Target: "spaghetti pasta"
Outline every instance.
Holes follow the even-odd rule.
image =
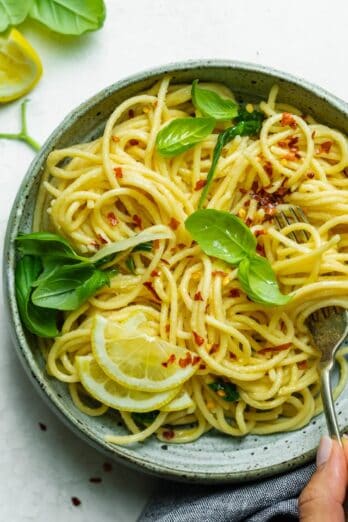
[[[82,385],[76,362],[77,357],[91,354],[91,333],[94,315],[98,314],[115,324],[123,324],[138,312],[146,317],[146,333],[197,354],[201,358],[196,371],[183,385],[193,404],[178,411],[158,411],[150,419],[133,417],[131,411],[121,411],[121,417],[130,435],[108,435],[108,442],[124,444],[140,441],[155,433],[160,440],[179,443],[193,441],[212,428],[231,436],[241,436],[249,433],[266,434],[299,429],[321,410],[318,373],[319,353],[312,344],[305,323],[306,317],[320,307],[330,305],[348,306],[348,141],[342,133],[316,122],[293,107],[276,103],[277,86],[271,90],[268,100],[258,104],[265,117],[259,138],[238,136],[224,147],[205,206],[233,213],[243,219],[257,239],[257,251],[270,261],[284,293],[292,293],[293,299],[284,306],[270,307],[250,301],[239,285],[236,268],[205,254],[192,240],[184,225],[185,219],[196,210],[210,165],[218,134],[229,125],[225,122],[217,123],[213,133],[189,150],[173,158],[163,158],[156,150],[156,135],[169,120],[195,115],[190,85],[175,85],[165,76],[148,91],[128,99],[119,105],[108,119],[103,136],[93,141],[50,152],[40,190],[34,221],[34,230],[52,229],[67,238],[80,254],[91,255],[102,245],[124,239],[153,225],[163,225],[170,230],[172,239],[157,240],[147,251],[123,252],[107,263],[109,268],[118,265],[119,273],[112,277],[110,287],[104,287],[77,310],[66,314],[61,335],[51,344],[45,340],[48,373],[61,381],[68,383],[72,399],[77,407],[88,415],[103,415],[108,407],[104,404],[91,404],[90,395]],[[308,223],[291,223],[279,231],[273,219],[276,208],[299,205],[308,217]],[[340,378],[336,390],[336,396],[342,391],[347,375],[346,348],[339,353]],[[228,99],[234,96],[226,86],[212,83],[205,86]],[[306,230],[306,240],[297,244],[292,232]],[[237,394],[229,401],[225,387],[232,383]]]

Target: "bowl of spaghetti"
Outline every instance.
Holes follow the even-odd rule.
[[[348,105],[321,89],[289,75],[253,65],[234,62],[205,61],[176,64],[142,73],[112,85],[72,111],[52,134],[34,160],[20,188],[7,227],[4,270],[7,305],[14,342],[25,368],[54,411],[83,439],[115,459],[171,479],[207,482],[230,482],[268,476],[300,465],[312,457],[325,426],[320,397],[318,366],[320,356],[306,328],[306,318],[321,306],[334,305],[348,308]],[[340,428],[348,427],[347,367],[344,346],[337,355],[335,390]],[[279,225],[278,214],[298,207],[306,218]]]

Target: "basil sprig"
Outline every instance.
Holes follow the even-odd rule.
[[[131,249],[132,252],[151,251],[154,239],[167,239],[171,237],[171,233],[165,230],[160,230],[156,227],[151,227],[135,235],[114,243],[108,243],[95,254],[89,258],[78,255],[66,239],[57,234],[46,232],[39,232],[19,235],[16,239],[19,253],[23,256],[17,263],[15,277],[16,293],[19,311],[22,319],[28,330],[39,336],[46,337],[54,337],[58,335],[57,325],[58,311],[66,311],[75,310],[91,297],[102,287],[109,284],[111,277],[119,272],[116,266],[112,269],[102,269],[106,264],[113,260],[117,253]],[[128,269],[135,270],[134,262]]]
[[[55,32],[71,35],[79,35],[89,31],[97,30],[103,25],[106,13],[104,1],[99,0],[0,0],[0,32],[4,31],[8,26],[21,24],[28,17],[36,20],[45,25]]]
[[[158,152],[165,157],[172,157],[184,152],[196,144],[200,142],[211,133],[215,125],[215,120],[212,118],[179,118],[173,120],[161,130],[159,132],[156,139],[156,144]]]
[[[238,113],[238,105],[232,100],[223,98],[214,91],[198,87],[198,80],[195,80],[192,85],[192,100],[195,107],[205,116],[213,118],[218,121],[230,120],[236,117]]]
[[[57,312],[54,310],[48,310],[42,309],[34,305],[31,300],[32,289],[32,285],[39,275],[42,270],[42,264],[39,258],[26,255],[17,262],[15,276],[15,285],[16,297],[21,318],[28,330],[37,335],[43,337],[54,337],[58,335],[57,322]]]
[[[237,119],[238,123],[234,126],[227,129],[219,135],[213,153],[212,162],[207,177],[206,184],[204,187],[200,197],[198,207],[201,208],[208,193],[215,174],[216,169],[219,158],[220,158],[223,147],[238,135],[243,136],[252,136],[258,134],[261,128],[263,117],[262,113],[255,111],[251,113],[245,110],[242,110]],[[243,120],[242,117],[247,118]]]
[[[227,212],[210,209],[201,209],[190,215],[185,222],[186,228],[205,253],[238,267],[238,277],[243,290],[253,301],[266,305],[284,305],[291,299],[291,295],[284,295],[280,292],[276,278],[269,261],[256,253],[256,239],[246,225],[237,217]]]

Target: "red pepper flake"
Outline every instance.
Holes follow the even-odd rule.
[[[178,362],[180,367],[182,368],[186,368],[188,365],[192,364],[192,357],[190,352],[187,352],[186,357],[184,358],[180,358]]]
[[[96,241],[92,241],[90,244],[91,246],[97,250],[99,250],[101,245]]]
[[[213,354],[217,352],[219,349],[219,344],[215,343],[213,343],[209,351],[209,354]]]
[[[110,212],[107,214],[107,218],[111,226],[116,226],[118,223],[119,222],[117,217],[116,216],[113,212]]]
[[[259,236],[267,234],[265,233],[267,232],[263,229],[259,229],[254,232],[255,236],[255,237],[259,237]]]
[[[296,160],[298,155],[292,152],[291,152],[287,153],[287,154],[283,156],[283,160],[284,159],[288,161],[294,161]]]
[[[277,346],[271,347],[267,347],[260,350],[259,351],[258,353],[265,354],[265,353],[274,352],[278,352],[283,351],[289,349],[292,345],[292,343],[290,341],[289,343],[285,343]]]
[[[263,167],[266,173],[270,176],[272,176],[273,173],[273,169],[272,164],[270,161],[266,161],[268,162],[264,163]],[[251,190],[255,191],[254,189]],[[256,189],[257,191],[257,188]]]
[[[231,289],[229,292],[229,296],[235,298],[240,297],[240,293],[239,289]]]
[[[217,270],[218,271],[213,271],[212,274],[214,276],[218,276],[225,277],[229,274],[223,271]]]
[[[73,496],[75,497],[71,497],[71,501],[73,505],[77,507],[77,506],[81,505],[81,500],[77,497]]]
[[[298,368],[302,370],[306,369],[308,368],[308,364],[306,360],[302,361],[301,361],[297,363]]]
[[[115,176],[117,179],[121,179],[123,176],[123,172],[121,167],[114,167],[113,170],[115,174]]]
[[[89,482],[94,483],[100,483],[102,482],[102,478],[98,477],[91,477],[89,480]]]
[[[278,146],[282,148],[288,148],[288,142],[283,140],[281,140],[278,142]]]
[[[111,472],[112,470],[112,464],[108,462],[104,462],[103,464],[103,468],[104,472]]]
[[[97,236],[101,244],[107,244],[108,242],[108,240],[104,238],[101,234],[98,234]]]
[[[245,221],[246,226],[250,227],[251,226],[253,222],[251,218],[249,216]]]
[[[156,299],[156,300],[161,301],[161,300],[153,286],[152,282],[148,281],[146,282],[143,283],[143,284],[152,294]]]
[[[174,363],[176,359],[176,358],[175,354],[171,354],[168,359],[167,361],[161,363],[163,367],[167,368],[168,366],[169,365]],[[179,363],[180,365],[180,360]]]
[[[203,345],[204,343],[204,338],[200,336],[197,332],[193,331],[193,335],[195,343],[199,346]]]
[[[203,180],[199,180],[196,182],[194,190],[196,191],[200,190],[206,185],[207,181],[202,179]]]
[[[326,141],[320,144],[319,145],[319,154],[324,153],[329,153],[333,144],[333,142],[331,141]]]
[[[290,113],[286,112],[285,111],[282,115],[281,122],[281,126],[289,126],[294,129],[297,128],[297,124],[294,118]]]
[[[133,118],[135,114],[133,109],[129,109],[128,112],[128,116],[129,118]]]
[[[260,255],[265,257],[265,250],[263,245],[259,244],[257,244],[256,249],[256,250]]]
[[[200,291],[196,292],[198,293],[195,293],[194,297],[194,301],[203,301],[203,299],[202,295]]]
[[[135,139],[130,139],[129,141],[130,145],[135,146],[139,144],[139,140]]]
[[[345,177],[348,177],[348,167],[345,167],[343,170],[343,175],[344,173]]]
[[[142,228],[142,219],[137,215],[133,215],[133,221],[134,225],[140,228]]]
[[[201,370],[205,370],[206,369],[206,365],[203,363],[199,365],[199,369]]]
[[[164,264],[169,265],[171,264],[166,260],[167,259],[161,258],[161,259],[161,260]]]
[[[111,138],[113,142],[118,143],[120,140],[121,139],[117,136],[112,136]]]
[[[233,360],[236,360],[237,358],[235,354],[230,352],[229,354],[229,358]]]
[[[153,247],[156,251],[158,249],[160,245],[160,241],[158,239],[154,239],[156,240],[153,240]]]
[[[170,440],[174,438],[175,436],[175,432],[171,429],[165,431],[164,430],[162,434],[163,436],[166,440]]]
[[[177,220],[173,217],[170,219],[169,226],[172,230],[176,230],[179,226],[180,225],[180,221]]]
[[[46,431],[47,429],[47,427],[44,423],[40,422],[38,424],[40,428],[41,431]]]
[[[194,366],[199,363],[201,359],[200,356],[194,356],[192,361],[192,365]]]
[[[170,330],[170,325],[168,322],[165,326],[165,330],[168,334]]]
[[[311,172],[310,171],[307,175],[307,176],[309,179],[313,179],[315,177],[315,173]]]
[[[156,277],[160,275],[158,271],[157,270],[153,270],[150,275],[152,276],[150,277]]]
[[[299,137],[297,136],[293,136],[288,139],[288,146],[291,148],[295,148],[295,145],[296,147],[299,141]]]
[[[243,188],[239,188],[240,193],[244,195],[248,192],[247,190]]]

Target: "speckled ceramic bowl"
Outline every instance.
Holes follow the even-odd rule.
[[[56,413],[76,434],[112,458],[151,473],[178,480],[186,480],[202,482],[228,482],[255,479],[286,471],[306,462],[314,455],[320,436],[326,429],[323,415],[318,416],[308,426],[298,431],[268,436],[249,436],[234,439],[212,431],[193,443],[180,445],[164,445],[154,438],[129,447],[119,447],[104,442],[104,435],[111,432],[122,433],[123,429],[117,422],[115,413],[96,418],[86,416],[76,409],[72,403],[66,386],[47,375],[35,338],[24,330],[19,317],[15,298],[14,281],[15,253],[14,240],[19,231],[30,231],[37,191],[46,159],[51,150],[100,136],[106,120],[116,105],[149,86],[168,71],[175,82],[190,82],[196,78],[221,82],[229,86],[242,99],[250,100],[265,99],[274,82],[280,86],[279,100],[298,106],[305,113],[309,113],[322,122],[348,133],[348,105],[320,88],[286,74],[250,64],[212,60],[174,64],[135,75],[112,85],[85,102],[65,118],[49,138],[33,161],[18,192],[9,220],[6,239],[4,263],[5,297],[13,339],[22,363],[41,394]],[[348,426],[348,387],[337,402],[338,419],[342,429]]]

